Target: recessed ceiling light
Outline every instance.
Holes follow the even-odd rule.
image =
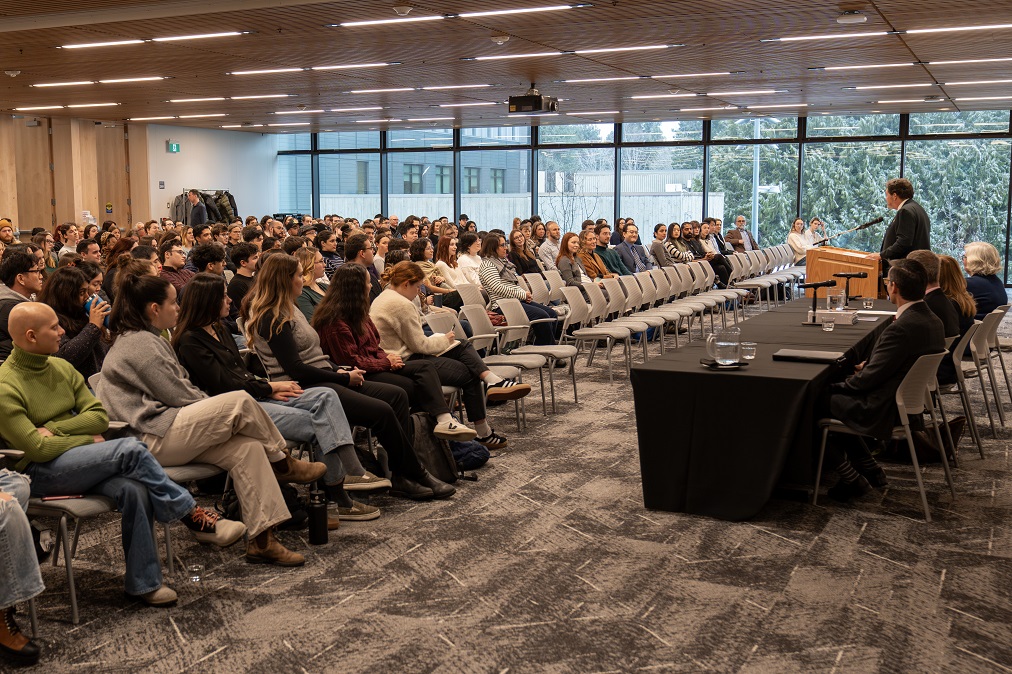
[[[34,84],[28,85],[34,88],[53,87],[87,85],[94,84],[94,81],[76,81],[72,82],[66,82],[44,83]]]
[[[704,95],[711,97],[732,96],[761,95],[765,95],[779,93],[787,93],[786,90],[770,89],[765,89],[761,90],[747,90],[735,91],[713,92],[708,92]]]
[[[298,72],[303,70],[303,68],[279,68],[275,69],[263,69],[259,70],[233,71],[226,74],[231,75],[246,75],[269,74],[283,73]]]
[[[628,97],[627,98],[641,100],[656,99],[684,98],[701,96],[703,94],[691,93],[681,93],[679,94],[674,94],[640,95]]]
[[[562,10],[593,6],[588,3],[576,3],[572,4],[530,8],[522,8],[506,10],[495,10],[454,14],[445,14],[416,17],[404,17],[393,19],[347,22],[336,24],[328,24],[328,27],[355,27],[416,22],[430,21],[454,18],[461,18],[465,19],[483,17]]]
[[[414,91],[414,87],[399,87],[397,88],[388,88],[370,89],[352,90],[346,93],[357,94],[387,93]]]
[[[583,55],[584,54],[607,53],[619,52],[640,51],[666,49],[675,46],[684,46],[682,45],[674,45],[665,44],[661,45],[635,46],[628,47],[606,48],[601,48],[581,50],[576,50],[571,53]]]
[[[380,25],[403,23],[410,23],[440,20],[447,18],[443,15],[431,15],[433,16],[405,17],[394,19],[349,22],[345,22],[338,24],[328,24],[328,27],[342,27],[347,28],[354,27]]]
[[[876,104],[894,104],[913,103],[936,102],[931,100],[925,99],[897,99],[895,100],[880,100],[876,101]]]
[[[369,120],[353,120],[357,123],[378,123],[399,122],[403,120],[399,119],[371,119]]]
[[[675,110],[675,112],[697,112],[706,111],[723,110],[727,110],[738,109],[738,106],[717,106],[715,107],[684,108],[683,109]]]
[[[265,94],[263,95],[255,95],[233,96],[229,98],[232,100],[241,100],[264,99],[270,99],[285,98],[295,96],[290,94]]]
[[[143,44],[145,41],[138,39],[133,39],[131,40],[123,40],[103,42],[62,45],[61,48],[66,49],[74,49],[85,48],[102,47],[126,45]]]
[[[1012,61],[1012,57],[1002,57],[998,58],[971,59],[938,61],[932,61],[924,62],[928,65],[946,65],[965,64],[980,63],[1003,62]]]
[[[277,111],[271,114],[278,115],[303,114],[317,114],[325,112],[323,109],[315,109],[313,110],[297,110]]]
[[[797,103],[793,104],[780,104],[758,105],[753,105],[747,106],[748,110],[757,109],[799,108],[808,107],[809,104],[805,103]]]
[[[671,75],[660,75],[650,76],[651,79],[677,79],[701,77],[720,76],[727,76],[734,73],[727,71],[729,72],[717,72],[695,73],[691,73]]]
[[[218,117],[227,116],[227,113],[212,113],[208,114],[202,114],[180,115],[177,117],[180,119],[202,118],[207,117]]]
[[[942,86],[976,85],[987,84],[999,84],[1012,83],[1012,79],[1001,79],[997,80],[985,80],[967,81],[945,82]]]
[[[31,111],[46,110],[61,109],[65,106],[59,105],[53,105],[49,106],[44,106],[22,107],[15,108],[15,111]]]
[[[580,4],[572,4],[530,8],[524,8],[508,10],[494,10],[490,11],[462,13],[454,16],[460,18],[472,18],[492,16],[499,16],[515,14],[550,11],[554,11],[593,6],[588,3],[582,3]]]
[[[915,88],[932,87],[937,86],[933,83],[913,83],[909,84],[877,85],[849,87],[845,87],[846,89],[861,90],[894,89],[903,88]]]
[[[832,71],[855,70],[900,67],[907,67],[917,65],[917,63],[909,62],[907,63],[871,64],[867,65],[836,66],[822,67],[817,67],[809,68],[809,70],[818,71]]]
[[[405,121],[412,122],[419,122],[442,121],[446,121],[455,120],[455,117],[430,117],[426,118],[410,118]]]
[[[225,97],[207,97],[205,98],[174,99],[166,101],[172,103],[188,103],[195,102],[218,101],[225,100]]]
[[[358,107],[342,108],[330,109],[329,112],[348,112],[371,111],[380,110],[385,109],[381,106],[371,106],[367,107]]]
[[[272,127],[281,127],[304,126],[309,126],[311,122],[290,122],[288,123],[274,123],[266,125]]]
[[[500,105],[500,103],[494,102],[472,102],[470,103],[463,103],[441,104],[437,107],[443,108],[466,107],[493,106],[496,105]]]
[[[976,97],[964,97],[954,98],[953,100],[958,102],[961,101],[976,101],[999,100],[1007,100],[1012,99],[1012,95],[1008,95],[1004,96]]]
[[[614,115],[621,114],[621,112],[616,110],[611,111],[599,111],[577,112],[567,112],[564,114],[571,116],[593,116]]]
[[[920,29],[909,29],[902,32],[907,34],[919,34],[930,33],[949,32],[970,31],[1007,29],[1012,28],[1012,23],[999,24],[972,26],[965,26],[947,27]]]
[[[600,82],[621,81],[645,79],[649,79],[649,76],[625,76],[623,77],[591,78],[585,79],[559,80],[558,83],[593,83]]]
[[[393,65],[399,65],[401,62],[378,62],[376,63],[346,64],[338,65],[318,66],[310,68],[311,70],[318,71],[349,69],[368,68],[383,67]]]
[[[99,80],[100,83],[107,84],[132,83],[136,82],[153,81],[163,80],[169,78],[162,76],[150,76],[148,77],[139,77],[131,78],[111,79]]]
[[[102,107],[109,107],[121,105],[119,103],[109,102],[104,103],[77,104],[68,105],[65,107],[70,108],[79,108]]]
[[[472,85],[455,85],[433,86],[420,87],[423,90],[441,90],[466,89],[487,88],[493,86],[490,84],[476,84]]]
[[[129,118],[128,121],[148,121],[161,120],[174,119],[176,116],[155,116],[151,117],[147,117]]]
[[[786,37],[780,38],[761,39],[760,42],[784,42],[803,41],[820,40],[843,39],[871,37],[888,35],[894,33],[889,31],[871,31],[873,32],[850,33],[840,33],[820,35]]]
[[[153,42],[167,42],[189,40],[234,36],[242,35],[244,33],[235,31],[237,32],[225,32],[177,36],[161,37],[153,38]]]
[[[542,57],[555,56],[566,54],[568,52],[556,51],[549,52],[543,52],[516,54],[499,55],[491,56],[484,56],[464,58],[460,60],[486,61],[487,60],[499,60]]]

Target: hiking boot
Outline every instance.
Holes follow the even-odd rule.
[[[201,543],[209,543],[222,547],[227,547],[235,543],[246,533],[246,526],[241,522],[225,519],[217,513],[198,506],[188,516],[184,516],[181,521],[191,530],[195,539]]]
[[[134,595],[150,607],[167,607],[175,605],[177,601],[177,595],[175,591],[163,584],[155,590],[141,595]]]
[[[391,481],[386,478],[379,477],[368,471],[361,476],[346,475],[343,483],[345,491],[367,491],[391,487]]]
[[[35,665],[40,657],[41,649],[23,633],[15,620],[15,607],[11,606],[4,611],[0,624],[0,658],[19,666]]]
[[[477,435],[476,431],[456,421],[452,420],[436,424],[433,430],[433,434],[435,437],[449,441],[465,442],[474,439]]]
[[[497,449],[506,449],[508,446],[508,442],[507,438],[496,433],[493,429],[489,436],[476,438],[476,441],[483,445],[490,450]]]
[[[513,400],[525,397],[531,392],[531,385],[517,382],[515,379],[504,379],[498,383],[486,386],[486,398],[491,401],[502,401]]]
[[[380,518],[381,512],[378,507],[352,500],[352,507],[337,506],[338,520],[351,521],[368,521]]]
[[[247,562],[255,564],[271,564],[286,567],[302,566],[305,562],[304,556],[289,550],[278,540],[272,529],[268,529],[256,537],[249,540],[245,557]]]
[[[321,462],[308,462],[294,459],[286,453],[285,459],[271,464],[278,482],[301,484],[306,484],[314,482],[322,478],[326,471],[326,465]]]

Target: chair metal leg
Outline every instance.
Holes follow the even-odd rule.
[[[1004,411],[998,389],[996,377],[991,359],[989,356],[985,364],[989,373],[991,388],[994,395],[995,403],[1000,421],[1001,425],[1005,428],[1006,424]]]
[[[985,369],[982,364],[976,356],[973,356],[978,373],[978,380],[980,384],[982,396],[984,400],[985,406],[987,412],[991,427],[992,434],[994,438],[998,438],[994,419],[991,410],[987,392],[987,386],[983,381]]]
[[[943,404],[941,395],[936,391],[932,396],[932,400],[936,405],[939,411],[942,425],[945,429],[946,438],[953,452],[953,463],[955,468],[959,468],[958,453],[958,448],[951,434]]]
[[[174,573],[174,557],[173,552],[171,531],[169,523],[163,523],[163,531],[165,540],[166,558],[166,563],[167,571],[170,575]]]
[[[1003,371],[1004,378],[1006,382],[1007,391],[1012,397],[1012,384],[1010,381],[1008,372],[1001,349],[997,348],[996,350],[998,357],[999,362]]]
[[[979,433],[975,418],[964,383],[959,383],[959,396],[967,419],[971,430],[971,434],[977,446],[981,459],[985,458]]]
[[[570,361],[570,375],[572,379],[573,384],[574,404],[578,404],[577,385],[575,370],[576,356],[573,356]]]
[[[931,418],[936,441],[938,444],[943,470],[950,489],[951,496],[954,500],[956,495],[950,469],[946,455],[937,419],[933,409],[929,409],[929,414]],[[950,440],[951,443],[951,435]]]
[[[78,542],[81,525],[81,520],[75,520],[74,533],[73,542],[71,550],[71,556],[76,558],[76,551]]]
[[[544,368],[538,368],[539,377],[540,383],[540,388],[542,400],[543,410],[543,415],[547,417],[547,405],[545,389],[544,380]]]
[[[28,602],[29,606],[30,626],[31,625],[32,638],[36,638],[38,635],[38,625],[37,610],[35,598],[31,598]]]
[[[904,431],[907,441],[918,487],[925,516],[927,522],[931,522],[931,517],[924,487],[920,468],[917,460],[916,453],[911,432],[908,424],[904,424]]]
[[[71,543],[67,529],[67,516],[63,515],[60,520],[59,529],[62,542],[64,556],[71,606],[72,621],[75,625],[79,624],[79,617],[72,563],[73,555],[71,551]]]
[[[550,358],[548,363],[549,369],[548,373],[549,377],[549,384],[552,403],[553,414],[557,414],[557,405],[554,388],[554,374],[556,359],[554,358]]]
[[[815,478],[815,482],[812,500],[812,505],[817,505],[817,500],[821,479],[821,475],[824,459],[825,448],[827,443],[829,428],[827,427],[823,429],[816,474]]]

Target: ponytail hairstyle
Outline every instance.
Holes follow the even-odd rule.
[[[137,239],[128,236],[120,239],[111,247],[106,259],[106,271],[107,271],[117,266],[117,261],[124,253],[128,253],[138,243]]]
[[[145,275],[149,275],[158,276],[157,271],[153,264],[147,260],[136,259],[129,255],[121,255],[118,261],[112,283],[112,297],[115,298],[119,293],[120,288],[127,278],[134,278]]]
[[[245,322],[244,331],[247,342],[252,351],[258,331],[258,326],[265,318],[269,318],[269,335],[274,336],[280,333],[283,326],[292,320],[295,299],[292,293],[292,281],[297,273],[301,274],[301,266],[294,257],[280,253],[262,258],[254,283],[244,299],[239,313]]]
[[[225,295],[226,284],[223,276],[210,273],[204,272],[195,275],[186,285],[185,292],[180,303],[180,315],[172,336],[171,343],[178,353],[179,341],[187,331],[200,329],[209,325],[216,325],[220,322],[222,305]]]
[[[147,307],[151,304],[162,304],[169,296],[172,285],[167,279],[150,274],[151,266],[143,262],[143,273],[137,273],[126,267],[120,268],[116,279],[118,286],[109,320],[110,330],[114,339],[128,332],[147,330],[151,327],[146,314]]]
[[[342,321],[349,327],[354,335],[358,336],[362,335],[368,318],[370,305],[367,293],[371,288],[371,278],[366,268],[356,263],[347,263],[335,270],[328,288],[323,298],[313,312],[312,325],[318,332],[324,327]]]
[[[381,283],[385,289],[391,285],[398,286],[407,283],[417,283],[424,280],[425,276],[421,268],[417,263],[409,261],[402,261],[390,267],[385,267],[384,271],[381,277]]]

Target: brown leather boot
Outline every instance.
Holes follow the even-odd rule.
[[[288,567],[302,566],[305,562],[304,556],[291,551],[284,547],[274,534],[273,529],[268,529],[249,541],[246,554],[246,561],[255,564],[271,564]]]
[[[6,660],[17,665],[35,665],[39,659],[41,649],[22,633],[14,618],[16,608],[12,606],[4,610],[0,624],[0,659]]]
[[[326,473],[326,465],[321,462],[308,462],[294,459],[286,453],[285,459],[271,464],[278,481],[287,483],[306,484],[319,480]]]

